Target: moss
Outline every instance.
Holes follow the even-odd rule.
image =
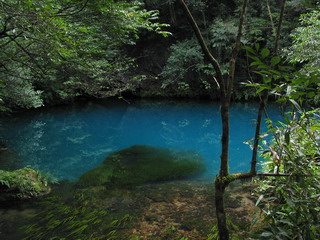
[[[203,159],[197,154],[193,152],[173,151],[165,149],[141,145],[136,145],[110,154],[101,165],[81,176],[78,183],[83,186],[98,185],[106,184],[110,187],[115,187],[132,186],[148,182],[153,182],[180,179],[194,176],[204,171]]]
[[[44,176],[37,171],[30,168],[25,168],[12,171],[6,171],[0,170],[0,201],[19,200],[29,199],[35,197],[41,196],[50,192],[50,188],[47,181]]]

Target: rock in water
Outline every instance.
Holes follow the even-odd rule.
[[[124,187],[138,185],[144,183],[180,179],[194,176],[204,171],[205,170],[204,161],[197,153],[189,151],[185,151],[171,150],[141,145],[136,145],[110,154],[100,166],[86,173],[81,176],[78,183],[83,186],[106,185],[109,187]]]
[[[12,171],[6,171],[0,170],[0,201],[23,200],[29,199],[47,194],[51,191],[51,189],[48,184],[45,178],[37,171],[33,169],[29,168],[25,168]]]

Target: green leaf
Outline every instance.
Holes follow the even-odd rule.
[[[308,92],[307,97],[310,98],[314,98],[316,94],[313,92]]]
[[[271,61],[271,65],[274,66],[275,66],[280,63],[281,59],[279,56],[275,56],[273,57],[272,57]]]
[[[262,71],[254,71],[252,72],[260,75],[263,77],[267,76],[265,75],[267,74],[260,72]]]
[[[261,84],[255,83],[256,84],[249,83],[245,83],[243,84],[249,87],[259,87],[260,85]]]
[[[260,60],[259,61],[255,61],[250,64],[250,66],[252,66],[261,65],[262,63]]]
[[[273,233],[271,232],[263,232],[261,235],[261,237],[269,237],[273,235]]]
[[[255,43],[255,47],[256,51],[259,51],[260,47],[260,44],[259,43]]]
[[[302,113],[302,110],[300,106],[295,100],[291,99],[288,100],[294,105],[294,106],[298,111],[298,112]]]
[[[247,51],[255,55],[256,55],[256,52],[250,47],[246,46],[242,47]]]
[[[274,74],[280,76],[281,76],[281,73],[278,71],[270,69],[269,71]]]
[[[265,57],[269,56],[270,52],[270,50],[266,48],[264,48],[263,50],[262,48],[261,54],[262,58],[267,58]]]
[[[256,62],[261,62],[262,63],[260,59],[261,58],[256,57],[258,56],[251,55],[249,55],[247,56],[253,60],[258,61]]]
[[[257,67],[260,69],[268,69],[269,71],[270,67],[268,65],[262,64]]]
[[[264,77],[263,81],[264,79],[264,83],[269,83],[273,80],[272,79],[268,77]]]
[[[270,90],[270,88],[266,86],[262,86],[264,87],[260,87],[256,92],[257,94],[265,90],[269,90],[268,89]]]
[[[262,199],[263,199],[264,195],[260,195],[255,205],[258,206],[258,205]]]

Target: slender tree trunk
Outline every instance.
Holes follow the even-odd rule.
[[[235,70],[237,57],[240,49],[242,33],[244,24],[244,20],[249,0],[244,0],[238,28],[237,38],[232,51],[232,55],[229,64],[229,73],[226,85],[226,89],[225,94],[221,96],[221,108],[222,130],[222,152],[221,157],[220,172],[219,176],[215,180],[215,201],[216,213],[218,222],[219,238],[221,240],[229,240],[230,236],[229,231],[227,225],[227,219],[224,206],[224,196],[225,190],[229,183],[230,182],[226,179],[229,175],[229,135],[229,129],[230,131],[229,122],[229,110],[232,92],[233,92],[233,88],[235,76]]]
[[[256,124],[256,129],[253,148],[251,166],[251,172],[255,174],[256,174],[257,153],[259,142],[260,135],[260,131],[263,113],[267,104],[268,100],[269,92],[268,90],[264,90],[263,93],[260,103],[258,113]],[[286,0],[282,1],[281,9],[278,26],[277,26],[275,39],[275,43],[273,51],[273,55],[277,55],[278,49],[279,49],[279,45],[280,33],[282,25],[284,14]]]
[[[280,34],[282,26],[284,16],[284,12],[285,8],[286,0],[282,0],[281,10],[278,24],[276,32],[276,35],[274,49],[273,54],[276,55],[278,53],[279,47]]]
[[[265,107],[267,103],[269,92],[268,90],[265,90],[264,89],[262,98],[261,98],[259,107],[257,119],[256,123],[256,127],[254,141],[252,153],[251,168],[250,172],[251,171],[255,176],[256,172],[257,156],[259,142],[261,125],[263,113],[264,113]]]
[[[233,48],[232,54],[229,65],[229,73],[227,81],[224,81],[219,63],[217,61],[212,55],[204,41],[202,34],[187,6],[183,0],[178,0],[187,18],[193,29],[204,54],[214,68],[216,73],[216,79],[220,88],[221,106],[222,130],[222,148],[220,170],[219,175],[215,181],[215,204],[218,223],[219,237],[220,240],[227,240],[230,238],[227,226],[227,220],[224,205],[224,194],[226,188],[230,182],[227,177],[229,176],[228,168],[229,150],[229,110],[231,97],[235,75],[235,69],[237,56],[240,48],[242,32],[244,22],[244,18],[248,4],[248,0],[244,0],[240,20],[237,37],[237,39]]]

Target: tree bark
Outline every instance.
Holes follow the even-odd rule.
[[[220,177],[215,178],[215,203],[217,219],[217,223],[219,234],[219,239],[222,240],[229,240],[230,236],[229,231],[227,225],[227,220],[224,205],[224,197],[225,189],[228,185],[224,183]]]
[[[266,103],[267,105],[269,91],[264,89],[262,98],[260,101],[257,119],[256,123],[256,127],[254,141],[252,153],[251,167],[251,171],[253,174],[257,174],[256,173],[257,156],[259,141],[260,137],[260,133],[262,118],[265,109]]]

